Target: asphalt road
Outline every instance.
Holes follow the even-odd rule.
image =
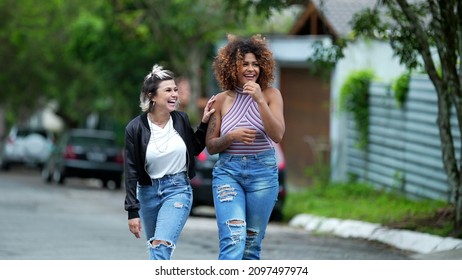
[[[98,181],[71,179],[64,186],[46,184],[42,181],[38,169],[18,168],[0,172],[0,260],[143,260],[147,258],[144,237],[136,239],[128,230],[126,213],[123,209],[124,194],[123,190],[112,190],[102,189]],[[379,243],[355,239],[345,239],[332,236],[310,234],[303,230],[289,227],[284,224],[270,223],[264,243],[262,258],[269,260],[401,260],[410,259],[410,253],[393,248]],[[182,234],[173,257],[177,260],[216,260],[218,252],[218,246],[216,224],[211,209],[198,209],[199,216],[191,216]]]

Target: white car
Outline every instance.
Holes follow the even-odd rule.
[[[41,167],[47,159],[52,149],[54,141],[53,135],[51,132],[44,129],[18,126],[13,126],[4,140],[1,146],[0,155],[0,167],[4,170],[8,170],[13,165],[28,165]]]

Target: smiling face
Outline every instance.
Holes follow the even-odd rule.
[[[257,82],[255,81],[257,81],[260,74],[260,67],[255,55],[252,53],[246,53],[243,60],[242,65],[238,70],[238,77],[239,87],[243,87],[243,85],[249,81]]]
[[[178,89],[174,80],[165,80],[161,82],[160,82],[157,90],[157,94],[152,98],[155,102],[155,108],[158,109],[165,109],[171,112],[171,111],[175,111],[179,96],[178,93]]]

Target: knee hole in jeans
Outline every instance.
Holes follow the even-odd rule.
[[[248,229],[247,232],[247,236],[257,236],[258,235],[258,231]]]
[[[153,239],[155,240],[151,240],[150,243],[152,247],[158,247],[159,245],[163,245],[167,247],[171,247],[173,245],[172,243],[165,240],[161,240]]]
[[[235,225],[242,225],[245,223],[243,222],[245,221],[241,220],[233,219],[235,220],[230,220],[229,219],[228,224]]]
[[[232,241],[232,244],[235,245],[243,240],[244,240],[242,228],[246,226],[246,225],[245,221],[237,219],[227,220],[227,224],[230,231],[231,236],[230,237]]]

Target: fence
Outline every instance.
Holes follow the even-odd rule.
[[[355,146],[356,133],[353,120],[349,117],[347,132],[347,173],[357,175],[360,180],[371,182],[375,187],[400,190],[412,197],[421,198],[440,199],[449,201],[452,199],[450,195],[451,191],[443,166],[438,126],[436,122],[437,118],[437,96],[433,84],[426,76],[412,76],[407,100],[402,109],[398,107],[389,84],[377,83],[372,83],[370,90],[369,135],[369,143],[366,151],[360,150]],[[451,117],[452,128],[457,158],[459,159],[460,149],[460,135],[457,125],[457,121],[454,111]]]

